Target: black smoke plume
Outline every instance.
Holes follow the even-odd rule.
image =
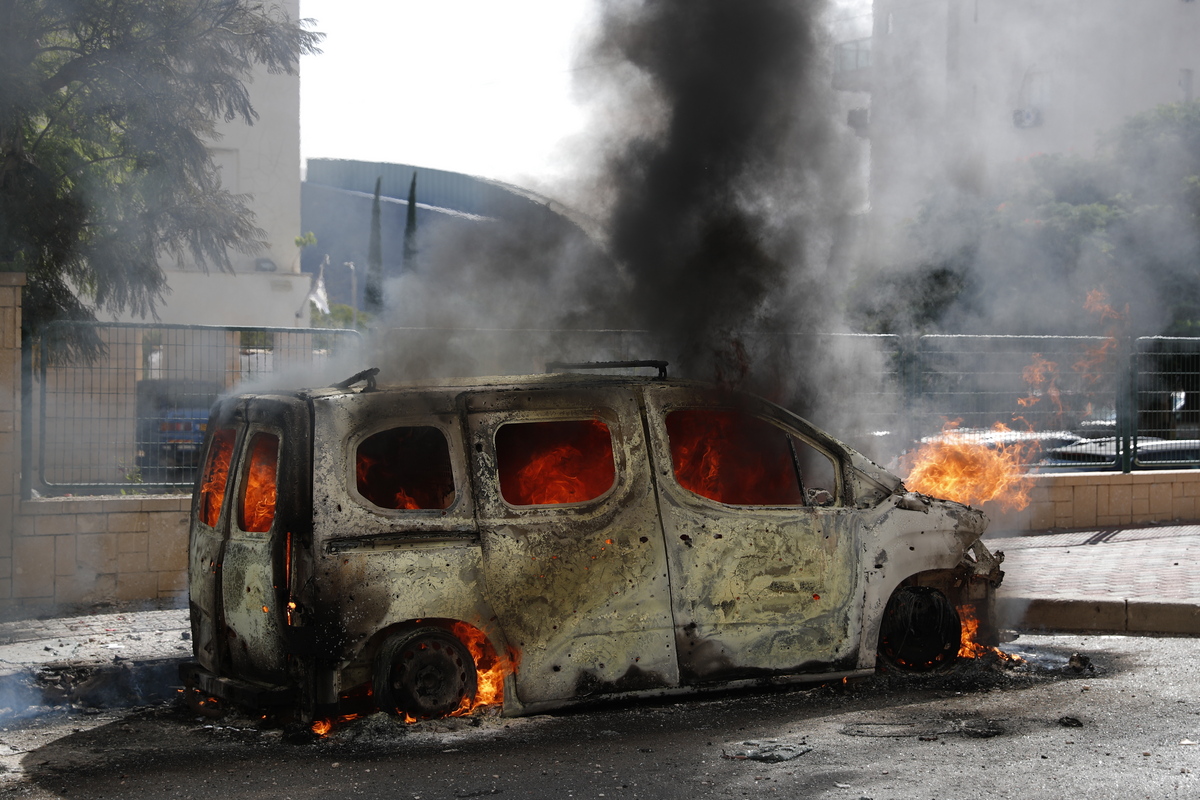
[[[620,98],[603,112],[611,127],[599,130],[599,140],[608,144],[597,194],[608,202],[607,245],[626,282],[626,302],[611,315],[614,323],[653,330],[684,371],[695,377],[745,381],[772,394],[803,392],[804,386],[780,387],[779,376],[804,370],[795,348],[781,347],[779,335],[829,330],[838,283],[830,272],[835,232],[847,209],[846,168],[850,158],[843,130],[838,129],[830,82],[825,3],[767,0],[746,3],[729,0],[648,0],[606,4],[598,36],[584,58],[607,67],[599,72],[581,70],[588,93]]]

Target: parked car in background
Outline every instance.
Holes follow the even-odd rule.
[[[209,381],[166,379],[139,380],[136,387],[136,462],[142,481],[148,483],[173,483],[186,484],[194,482],[210,411],[222,389],[220,383]]]

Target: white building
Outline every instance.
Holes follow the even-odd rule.
[[[996,186],[1019,160],[1041,153],[1094,153],[1100,135],[1115,128],[1127,117],[1160,104],[1194,100],[1196,70],[1200,69],[1200,3],[1189,0],[874,0],[870,128],[872,153],[871,202],[876,221],[887,227],[914,214],[921,200],[939,185],[977,193]]]
[[[256,224],[266,232],[267,249],[252,256],[231,251],[232,274],[212,268],[206,273],[189,262],[180,270],[173,261],[162,263],[171,291],[157,307],[160,320],[165,323],[210,324],[252,326],[291,326],[308,324],[307,296],[311,277],[302,274],[294,239],[300,235],[299,75],[270,74],[262,68],[256,70],[249,88],[252,104],[260,116],[252,127],[239,121],[220,124],[221,138],[210,147],[225,187],[234,193],[251,195],[249,205],[256,215]],[[282,0],[281,6],[292,19],[299,18],[299,0]],[[298,320],[295,313],[303,307],[303,317]],[[125,315],[126,321],[144,321]]]

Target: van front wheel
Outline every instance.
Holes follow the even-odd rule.
[[[884,611],[879,642],[878,653],[884,663],[905,672],[929,672],[946,668],[955,662],[961,643],[961,623],[956,608],[943,593],[932,587],[910,586],[897,589],[889,601]]]
[[[440,628],[422,628],[391,637],[383,645],[376,660],[373,687],[377,707],[390,713],[417,719],[429,719],[448,716],[476,695],[477,679],[474,661],[465,647],[455,636]]]

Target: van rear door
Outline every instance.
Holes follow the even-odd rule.
[[[292,549],[307,539],[311,524],[310,439],[307,406],[295,397],[255,397],[241,400],[230,420],[217,419],[199,493],[191,557],[193,603],[200,606],[197,649],[212,654],[199,660],[213,673],[244,679],[281,683],[286,677],[286,654],[283,633],[286,623]],[[224,457],[215,456],[217,446],[225,448],[227,439],[233,439],[219,512],[214,514],[209,505],[218,502],[216,488],[206,489],[211,464],[214,476]]]

